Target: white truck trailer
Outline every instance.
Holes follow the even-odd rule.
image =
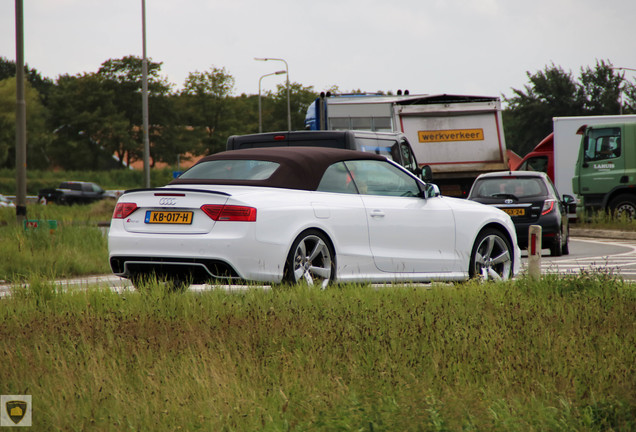
[[[466,197],[475,178],[482,173],[509,169],[501,113],[501,103],[498,97],[441,94],[443,95],[402,95],[394,96],[372,95],[354,95],[327,97],[321,96],[309,108],[306,121],[307,129],[324,129],[341,130],[345,129],[402,132],[408,139],[420,164],[431,166],[434,180],[446,195]]]

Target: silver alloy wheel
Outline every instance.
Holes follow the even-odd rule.
[[[512,263],[511,251],[509,245],[500,235],[493,233],[489,233],[480,239],[474,255],[474,264],[475,276],[479,276],[484,280],[493,280],[497,281],[509,279],[511,273]]]
[[[329,247],[323,239],[317,235],[313,234],[309,234],[302,238],[295,247],[293,255],[293,281],[297,283],[304,279],[308,285],[319,285],[323,290],[332,278],[332,255]]]

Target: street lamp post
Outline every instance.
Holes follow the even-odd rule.
[[[15,0],[15,7],[16,33],[16,188],[16,215],[18,224],[22,224],[27,218],[26,196],[27,182],[26,171],[27,173],[27,149],[26,126],[26,114],[24,58],[24,35],[23,12],[23,0]]]
[[[258,102],[259,124],[259,133],[262,133],[262,118],[261,97],[261,82],[263,78],[268,76],[285,74],[287,73],[284,69],[279,71],[263,75],[259,78],[259,87]]]
[[[623,90],[621,86],[619,89],[620,93],[619,94],[619,114],[622,115],[623,113]],[[616,67],[612,66],[609,68],[613,70],[626,71],[631,71],[636,72],[636,69],[632,68],[624,67]],[[624,78],[624,74],[622,78],[623,80]]]
[[[288,64],[285,59],[279,58],[254,58],[255,60],[260,61],[280,61],[284,62],[286,69],[285,71],[287,75],[286,80],[287,102],[287,107],[288,127],[288,131],[291,131],[291,119],[290,96],[290,85],[288,68]]]

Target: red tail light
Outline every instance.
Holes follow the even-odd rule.
[[[135,211],[138,207],[136,203],[118,203],[115,208],[113,215],[113,219],[122,219],[127,217]]]
[[[555,203],[556,201],[553,199],[547,199],[549,200],[545,200],[544,203],[541,215],[545,215],[549,213],[554,209]]]
[[[201,210],[206,213],[209,217],[215,221],[233,221],[256,222],[256,208],[244,206],[220,205],[202,205]]]

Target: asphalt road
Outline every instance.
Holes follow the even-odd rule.
[[[542,273],[558,273],[562,274],[573,273],[578,273],[582,271],[608,271],[621,276],[626,280],[636,280],[636,239],[625,239],[574,237],[570,239],[570,255],[558,257],[551,257],[548,250],[543,250],[541,263]],[[524,251],[522,255],[522,266],[527,266],[527,255]]]

